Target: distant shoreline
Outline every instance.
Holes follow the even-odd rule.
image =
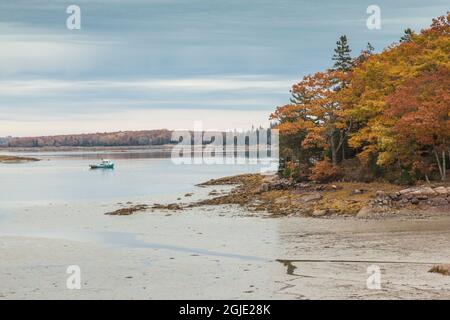
[[[83,147],[60,146],[50,147],[52,146],[39,147],[0,147],[0,152],[9,152],[13,153],[22,152],[51,152],[55,151],[60,152],[86,151],[87,152],[108,151],[119,152],[147,150],[156,151],[170,151],[174,146],[170,144],[165,144],[163,145],[134,146],[105,146]]]

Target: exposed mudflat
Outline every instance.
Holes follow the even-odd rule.
[[[19,163],[30,162],[39,161],[39,159],[30,157],[9,156],[2,155],[0,155],[0,163],[8,164],[9,163]]]
[[[0,299],[124,299],[128,298],[157,299],[353,299],[450,299],[450,277],[441,274],[427,272],[436,264],[450,263],[450,216],[441,214],[418,217],[395,217],[387,219],[369,220],[353,218],[320,219],[307,217],[282,217],[274,218],[250,212],[236,205],[203,206],[181,210],[152,209],[127,216],[111,216],[103,214],[127,206],[149,203],[148,199],[134,199],[126,205],[127,199],[113,203],[92,202],[40,204],[28,207],[11,205],[0,212]],[[66,286],[68,265],[78,265],[81,269],[81,290],[69,290]],[[375,265],[381,269],[381,289],[368,289],[366,283],[368,277],[367,268]],[[190,201],[201,200],[215,188],[220,193],[224,191],[215,186],[196,189]],[[186,201],[186,197],[179,195],[180,201]]]

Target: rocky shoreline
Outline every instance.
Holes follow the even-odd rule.
[[[274,175],[246,174],[211,180],[200,184],[197,187],[234,186],[229,192],[221,193],[214,189],[209,194],[210,198],[200,200],[187,203],[179,203],[144,205],[138,205],[138,208],[123,208],[106,214],[111,215],[129,215],[135,212],[151,210],[163,210],[180,211],[184,209],[207,206],[230,205],[238,205],[250,212],[268,215],[272,217],[285,216],[334,217],[381,218],[398,215],[414,215],[450,213],[450,185],[440,184],[414,187],[403,189],[397,185],[376,182],[368,183],[359,183],[341,182],[333,184],[305,183],[298,183],[285,179],[281,179]]]
[[[387,193],[383,191],[378,191],[375,198],[372,200],[358,212],[357,216],[360,217],[370,216],[374,214],[396,214],[401,213],[406,210],[411,210],[424,211],[436,208],[444,209],[448,213],[450,213],[450,186],[440,185],[438,186],[421,186],[408,188],[397,191],[398,192]]]

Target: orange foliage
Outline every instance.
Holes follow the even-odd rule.
[[[345,151],[345,145],[351,154],[377,170],[374,166],[383,167],[384,172],[408,169],[411,173],[418,171],[427,176],[437,169],[444,181],[450,158],[450,12],[446,15],[434,19],[430,27],[418,33],[412,33],[408,41],[393,44],[377,55],[367,51],[364,56],[357,58],[350,71],[327,70],[306,76],[292,87],[292,103],[277,108],[270,118],[277,121],[281,133],[299,139],[298,144],[304,151],[312,150],[307,159],[322,159],[330,154],[331,162],[327,159],[317,162],[313,170],[312,178],[320,180],[333,176],[340,158],[338,151]],[[347,156],[343,152],[342,160]]]
[[[336,179],[338,175],[338,168],[330,162],[330,159],[326,158],[325,159],[316,163],[312,170],[312,173],[310,177],[313,180],[321,182],[327,182],[332,181]]]
[[[279,107],[276,110],[271,116],[271,119],[276,119],[279,123],[276,128],[283,134],[294,134],[302,130],[306,132],[306,136],[301,145],[306,148],[329,148],[331,151],[333,163],[337,163],[337,152],[342,146],[349,132],[351,125],[351,119],[345,116],[345,107],[341,97],[339,88],[346,80],[348,76],[347,73],[335,70],[328,70],[325,72],[319,72],[312,75],[305,76],[299,83],[293,85],[291,92],[298,97],[300,97],[300,101]]]

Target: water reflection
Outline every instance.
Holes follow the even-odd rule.
[[[221,252],[213,250],[173,245],[146,242],[137,238],[136,234],[119,232],[96,232],[95,235],[99,241],[109,245],[136,248],[146,248],[167,250],[171,251],[189,253],[196,255],[216,256],[221,257],[240,259],[242,260],[267,262],[271,261],[265,258],[254,256]]]
[[[294,273],[295,269],[297,269],[297,267],[293,264],[291,260],[276,260],[281,263],[287,268],[286,273],[289,275],[297,275],[295,274]]]

